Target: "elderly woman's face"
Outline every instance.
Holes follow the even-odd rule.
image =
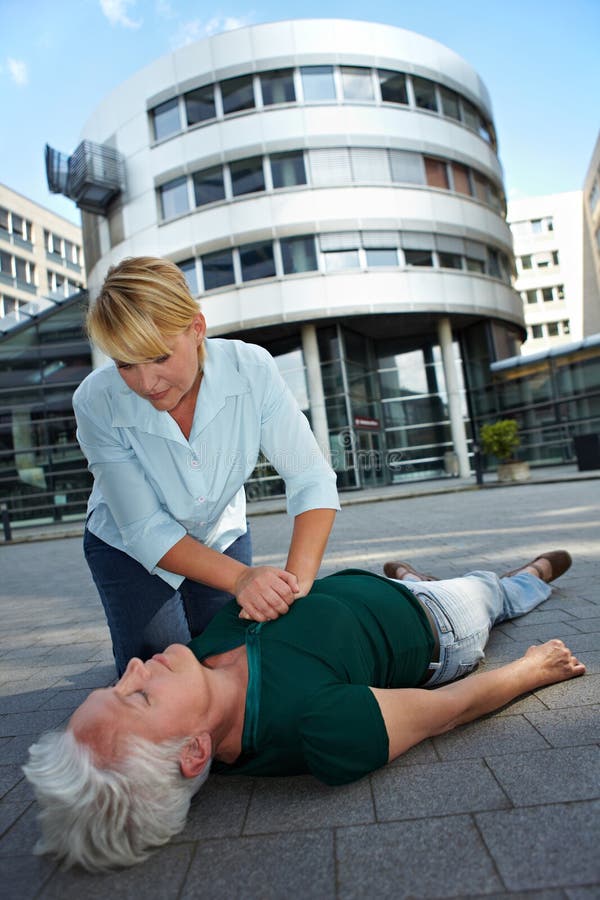
[[[113,687],[94,691],[74,713],[69,724],[76,738],[91,747],[100,760],[108,762],[117,758],[124,738],[134,735],[156,742],[193,735],[205,730],[204,726],[209,693],[206,688],[206,672],[189,649],[183,645],[174,644],[144,663],[136,658],[132,659],[122,677]]]
[[[151,403],[156,410],[172,412],[198,383],[199,377],[198,350],[205,336],[206,326],[203,315],[199,312],[188,328],[177,336],[166,341],[171,350],[169,355],[144,363],[125,363],[115,359],[119,373],[131,390]]]

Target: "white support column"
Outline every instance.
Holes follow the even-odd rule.
[[[324,393],[321,372],[319,351],[318,347],[316,329],[313,324],[304,324],[301,330],[302,347],[304,360],[306,367],[308,391],[312,423],[312,429],[318,443],[328,460],[330,455],[329,435]]]
[[[448,401],[452,440],[458,461],[459,477],[469,477],[471,473],[468,453],[467,440],[461,406],[459,383],[453,351],[452,340],[452,332],[449,318],[445,317],[439,320],[437,329],[442,358]]]

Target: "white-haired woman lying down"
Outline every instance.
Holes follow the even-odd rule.
[[[359,779],[424,740],[493,711],[526,692],[585,673],[585,668],[559,639],[530,647],[522,658],[494,670],[449,683],[478,667],[492,625],[526,613],[551,595],[549,583],[563,573],[572,562],[566,551],[551,551],[501,578],[490,572],[472,572],[460,578],[440,581],[418,573],[407,563],[386,563],[386,578],[358,570],[348,570],[316,581],[309,595],[296,601],[286,615],[262,624],[243,620],[233,600],[188,647],[176,643],[144,663],[133,658],[116,686],[94,691],[73,715],[65,732],[46,734],[31,749],[25,773],[37,792],[43,836],[36,848],[92,870],[135,863],[183,829],[190,801],[212,768],[220,773],[279,775],[309,772],[331,786]]]

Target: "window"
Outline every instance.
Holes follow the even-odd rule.
[[[293,75],[293,69],[283,69],[261,74],[260,79],[263,103],[265,106],[277,104],[294,102],[296,98]]]
[[[443,160],[426,157],[424,157],[426,177],[426,181],[429,186],[438,188],[449,189],[449,185],[446,164]]]
[[[528,270],[532,269],[532,255],[525,255],[520,258],[520,262],[522,270]]]
[[[473,178],[475,189],[475,194],[478,200],[487,204],[489,203],[488,190],[488,182],[482,175],[475,171],[473,171]]]
[[[468,127],[475,131],[479,131],[480,123],[480,116],[475,106],[463,97],[461,101],[462,107],[462,119]]]
[[[161,204],[161,213],[163,220],[167,220],[184,213],[188,211],[189,207],[187,183],[187,178],[183,176],[164,185],[159,189]]]
[[[454,161],[451,165],[452,169],[454,188],[455,191],[470,196],[472,192],[471,189],[469,175],[469,171],[467,167]]]
[[[439,262],[440,267],[454,269],[462,269],[462,257],[458,254],[446,252],[438,252]]]
[[[589,199],[589,203],[591,212],[594,213],[599,200],[600,200],[600,184],[597,178],[593,184],[590,192]]]
[[[351,163],[354,183],[390,183],[391,177],[388,152],[384,149],[356,148],[351,148],[350,153]]]
[[[559,252],[559,250],[552,251],[552,262],[554,266],[559,266]]]
[[[532,289],[525,292],[526,300],[528,304],[537,304],[537,290]]]
[[[190,259],[177,263],[178,266],[184,275],[189,289],[192,296],[196,296],[198,293],[198,281],[196,267],[196,262],[194,258],[190,258]]]
[[[338,271],[348,269],[359,268],[359,258],[357,249],[344,250],[328,251],[324,253],[325,267],[327,271]]]
[[[559,332],[559,322],[548,322],[547,325],[547,332],[550,337],[558,336]]]
[[[431,251],[427,250],[421,250],[405,249],[404,253],[406,265],[412,266],[429,267],[433,266],[433,260]]]
[[[188,126],[194,125],[200,122],[215,118],[216,114],[214,95],[214,85],[208,85],[189,92],[184,96],[187,122]]]
[[[285,274],[290,274],[318,270],[314,237],[310,236],[301,236],[299,237],[281,239],[280,243],[283,265],[283,270]]]
[[[246,159],[231,163],[230,168],[233,196],[238,196],[246,194],[265,190],[265,186],[262,159],[262,157],[253,157]]]
[[[223,171],[221,166],[216,166],[194,173],[193,178],[194,193],[195,205],[198,207],[221,200],[225,198],[225,191],[223,175]]]
[[[466,266],[468,271],[472,272],[485,273],[485,265],[483,260],[466,256]]]
[[[537,219],[535,220],[531,220],[531,231],[534,233],[541,233],[542,231],[542,221],[541,219]]]
[[[273,247],[271,242],[259,242],[245,245],[239,249],[242,274],[242,279],[244,282],[263,278],[272,277],[276,274],[273,253]]]
[[[373,83],[370,69],[358,67],[342,66],[341,71],[343,94],[345,100],[352,100],[367,101],[374,100],[374,96]]]
[[[420,108],[437,112],[438,109],[434,81],[414,76],[412,79],[416,105]]]
[[[493,277],[500,278],[501,276],[498,251],[492,248],[488,248],[488,260],[487,271],[489,275]]]
[[[556,291],[557,299],[560,300],[564,300],[565,298],[565,292],[564,285],[560,284],[556,286]]]
[[[155,140],[161,140],[174,134],[181,130],[178,97],[161,104],[154,108],[152,114]]]
[[[53,233],[47,233],[48,237],[47,248],[50,253],[55,256],[62,258],[62,248],[61,250],[62,239],[57,235]]]
[[[0,207],[0,232],[8,233],[9,229],[9,217],[8,210],[4,208]]]
[[[563,320],[561,324],[562,326],[562,330],[563,334],[570,334],[570,321],[568,320]]]
[[[408,105],[408,96],[406,84],[406,77],[404,74],[388,70],[378,70],[378,74],[382,101],[405,105]]]
[[[253,80],[252,76],[243,76],[227,80],[221,82],[221,90],[224,114],[229,114],[247,109],[253,108],[255,105],[254,101]]]
[[[543,337],[543,328],[541,324],[537,324],[532,326],[531,333],[533,338],[538,339]]]
[[[542,297],[544,302],[551,302],[554,300],[553,291],[552,287],[546,287],[542,289]]]
[[[352,174],[348,148],[331,148],[333,149],[313,150],[309,151],[309,157],[311,172],[311,182],[313,186],[330,186],[336,184],[352,184]]]
[[[442,114],[460,121],[460,111],[459,96],[453,91],[440,85],[440,92],[442,107]]]
[[[12,255],[3,251],[0,251],[0,272],[3,274],[12,278]]]
[[[374,248],[366,250],[366,256],[367,266],[371,267],[390,266],[394,267],[398,266],[398,254],[396,248]]]
[[[302,81],[304,98],[305,102],[313,102],[325,100],[336,100],[336,95],[333,68],[332,66],[309,66],[300,68]]]
[[[286,153],[275,154],[270,157],[271,171],[273,186],[275,188],[291,187],[297,185],[306,184],[306,176],[303,153],[299,151]]]
[[[27,261],[17,256],[15,258],[15,266],[16,278],[18,282],[28,283],[29,280],[28,275],[28,270]]]
[[[219,251],[207,254],[201,257],[203,275],[204,289],[206,291],[235,283],[233,260],[233,255],[230,249]]]
[[[425,184],[425,174],[422,157],[420,154],[407,151],[395,150],[390,150],[389,155],[391,167],[392,179],[393,183],[404,183]]]

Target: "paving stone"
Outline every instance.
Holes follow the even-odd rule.
[[[519,891],[549,887],[587,885],[600,882],[600,858],[598,851],[600,840],[600,801],[589,801],[580,803],[548,805],[503,811],[479,813],[474,817],[508,890]]]
[[[570,709],[548,710],[541,712],[536,711],[527,714],[527,718],[540,734],[544,736],[547,742],[554,747],[569,746],[579,746],[587,744],[600,742],[600,705]]]
[[[398,769],[382,769],[371,777],[375,802],[377,821],[413,819],[423,817],[435,817],[442,808],[447,815],[486,809],[501,809],[510,806],[509,800],[481,759],[440,763],[429,765],[415,765]]]
[[[57,864],[45,857],[36,857],[30,855],[16,855],[9,857],[0,857],[0,882],[3,900],[27,900],[38,896],[38,892],[45,882],[47,882]]]
[[[244,827],[244,834],[268,833],[320,827],[374,822],[375,818],[369,778],[337,788],[328,787],[309,776],[297,776],[292,778],[262,778],[256,780]]]
[[[336,847],[339,900],[364,900],[368,898],[426,898],[465,897],[479,893],[487,894],[504,888],[478,831],[470,816],[441,816],[434,819],[351,827],[337,830]]]
[[[600,746],[545,750],[520,754],[511,758],[504,756],[488,756],[485,761],[514,805],[519,806],[589,799],[600,796]]]
[[[0,767],[0,796],[4,796],[23,778],[23,774],[19,765],[11,764],[2,764]]]
[[[510,753],[546,747],[547,743],[536,728],[523,716],[507,715],[493,715],[488,718],[461,727],[434,740],[436,750],[442,760],[472,757],[478,757],[495,752]]]
[[[33,712],[8,714],[0,717],[0,735],[5,736],[14,736],[28,734],[33,738],[43,731],[58,728],[66,718],[64,710],[38,710]]]
[[[244,836],[238,839],[210,840],[199,845],[189,870],[181,900],[196,900],[199,889],[203,900],[233,900],[237,898],[268,900],[289,900],[294,897],[310,900],[333,900],[335,894],[334,839],[330,830],[314,831],[278,835]]]
[[[179,842],[200,839],[237,836],[241,835],[254,782],[252,778],[237,776],[221,776],[211,775],[193,800],[184,830],[172,840]]]
[[[550,708],[576,707],[590,705],[597,701],[600,696],[600,676],[587,673],[584,677],[580,677],[564,682],[548,686],[534,693],[543,701],[544,705]]]

